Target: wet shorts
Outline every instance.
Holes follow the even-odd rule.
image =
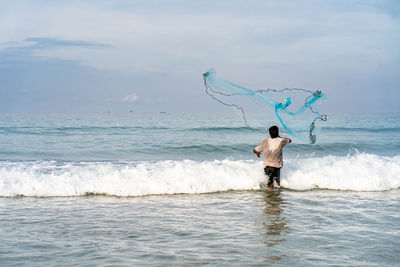
[[[273,167],[269,166],[266,166],[264,169],[265,174],[268,176],[268,185],[274,184],[273,183],[274,179],[279,186],[280,184],[280,168]]]

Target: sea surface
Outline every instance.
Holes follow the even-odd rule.
[[[288,135],[282,130],[280,135],[292,138],[293,142],[284,148],[284,165],[281,175],[282,188],[273,190],[262,188],[265,181],[261,161],[250,151],[268,135],[245,127],[236,114],[184,114],[127,112],[121,113],[68,114],[56,113],[26,114],[0,114],[0,266],[190,266],[194,265],[231,266],[400,266],[400,114],[328,114],[328,121],[319,123],[317,143],[313,145]]]

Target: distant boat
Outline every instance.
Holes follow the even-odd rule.
[[[159,113],[161,114],[165,114],[167,113],[163,111],[161,112]]]

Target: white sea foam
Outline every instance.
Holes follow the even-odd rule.
[[[284,170],[282,182],[282,186],[292,189],[299,190],[306,190],[316,188],[320,188],[340,190],[365,191],[382,191],[400,188],[400,156],[390,157],[385,157],[364,153],[358,154],[344,157],[332,156],[327,156],[320,158],[314,158],[291,161]]]
[[[265,178],[260,161],[236,161],[230,160],[201,162],[186,160],[178,161],[115,163],[100,162],[70,163],[61,164],[54,162],[0,162],[0,196],[78,196],[90,193],[123,196],[139,196],[155,194],[202,193],[232,190],[252,190],[260,188],[260,184]],[[315,188],[362,191],[380,191],[400,188],[400,156],[392,157],[385,157],[369,154],[360,154],[346,157],[330,156],[319,158],[314,158],[291,160],[286,160],[282,175],[282,187],[298,190],[307,190]]]

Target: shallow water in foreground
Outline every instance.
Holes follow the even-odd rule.
[[[104,196],[36,198],[24,197],[0,198],[0,265],[5,266],[18,266],[22,265],[37,266],[69,266],[73,265],[90,266],[119,265],[134,266],[141,265],[162,266],[204,264],[234,266],[270,265],[291,266],[325,266],[329,265],[364,266],[379,266],[397,265],[400,258],[400,209],[399,190],[380,192],[357,192],[326,190],[300,191],[233,191],[205,194],[168,195],[120,198]]]

